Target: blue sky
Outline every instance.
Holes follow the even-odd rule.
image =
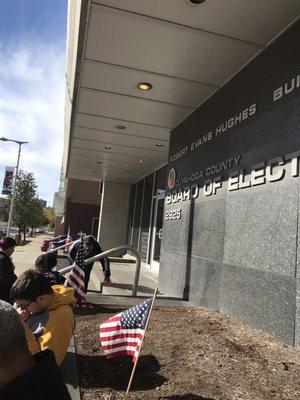
[[[0,0],[0,136],[30,142],[22,147],[20,166],[24,171],[33,172],[37,182],[39,196],[52,204],[54,192],[58,189],[63,146],[63,131],[66,43],[67,0]],[[5,165],[12,166],[16,165],[18,145],[12,143],[0,141],[0,182],[1,188]]]

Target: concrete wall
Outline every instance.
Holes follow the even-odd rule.
[[[72,234],[82,231],[88,234],[92,234],[94,225],[96,224],[99,217],[101,197],[99,190],[99,184],[100,183],[74,179],[69,178],[68,181],[66,193],[66,206],[64,228],[64,233],[67,233],[69,227]]]
[[[99,224],[98,239],[103,250],[107,250],[120,245],[126,244],[127,228],[129,206],[130,184],[123,184],[110,182],[103,184],[100,217]]]
[[[169,170],[175,167],[176,179],[175,187],[168,192],[165,209],[159,281],[159,288],[169,295],[184,297],[197,304],[217,309],[276,336],[290,344],[300,345],[299,205],[299,157],[288,155],[300,150],[300,102],[299,49],[300,27],[299,23],[292,27],[174,130],[171,135]]]
[[[99,187],[99,182],[94,182],[75,179],[68,178],[67,194],[67,198],[70,198],[72,202],[85,204],[96,205],[100,206],[101,199]]]
[[[80,28],[80,22],[82,3],[86,4],[86,0],[68,0],[68,5],[67,37],[67,46],[66,69],[65,105],[64,128],[64,148],[62,166],[63,175],[66,176],[69,148],[71,123],[72,105],[74,99],[75,79],[76,67],[78,48]]]

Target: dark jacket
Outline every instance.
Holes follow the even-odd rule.
[[[65,281],[65,277],[61,275],[60,275],[58,271],[48,271],[50,272],[45,272],[43,275],[46,277],[49,282],[51,286],[56,285],[64,285]]]
[[[103,252],[100,245],[97,241],[95,241],[92,250],[89,252],[85,252],[84,260],[85,258],[85,260],[99,254]],[[104,257],[103,259],[99,260],[102,266],[103,273],[105,277],[110,277],[111,274],[110,269],[110,263],[108,257]],[[72,263],[76,260],[75,259],[78,249],[78,243],[75,243],[71,248],[69,253],[68,256],[71,263]],[[85,272],[89,273],[92,268],[94,263],[91,263],[85,267]]]
[[[7,400],[72,400],[66,386],[63,382],[58,368],[55,362],[54,353],[50,350],[45,350],[34,355],[36,365],[32,368],[0,389],[0,400]]]
[[[9,302],[10,300],[10,290],[17,277],[14,272],[14,267],[10,257],[0,250],[0,299]]]

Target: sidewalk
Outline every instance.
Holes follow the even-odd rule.
[[[110,262],[111,274],[111,279],[112,283],[120,284],[123,287],[119,288],[111,286],[104,286],[101,295],[99,292],[100,284],[103,280],[103,274],[100,262],[95,262],[90,278],[89,287],[89,292],[88,297],[91,297],[91,301],[98,303],[121,304],[128,305],[136,302],[132,299],[132,289],[136,268],[136,263],[130,262],[126,263]],[[13,261],[16,267],[15,273],[18,276],[27,269],[34,267],[34,263],[37,257],[43,253],[40,249],[41,244],[44,239],[50,239],[52,235],[42,234],[32,237],[28,237],[25,245],[16,246],[13,256]],[[148,268],[142,265],[140,270],[140,274],[136,301],[140,301],[140,297],[151,297],[158,284],[158,275],[149,270]],[[68,264],[67,260],[58,260],[59,264],[64,267]],[[158,293],[158,297],[166,299],[165,303],[169,303],[163,294]],[[170,303],[175,301],[170,299]]]
[[[53,236],[45,234],[39,234],[32,237],[26,237],[26,244],[16,246],[15,250],[12,257],[15,268],[16,266],[15,272],[17,276],[18,276],[26,270],[34,267],[34,263],[37,257],[42,253],[40,249],[42,241],[46,239],[52,238]]]
[[[136,268],[136,263],[130,262],[126,263],[110,262],[111,276],[111,280],[113,284],[122,284],[122,288],[116,288],[112,286],[104,286],[102,293],[103,295],[126,296],[132,296],[132,285],[133,285]],[[139,279],[138,296],[151,296],[157,286],[158,276],[145,267],[141,266]],[[89,285],[89,290],[94,290],[99,291],[100,287],[100,282],[104,280],[102,269],[100,262],[95,262],[91,275]]]

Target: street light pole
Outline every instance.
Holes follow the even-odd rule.
[[[17,143],[19,147],[18,150],[18,155],[16,168],[14,178],[13,184],[11,201],[10,208],[8,223],[7,228],[7,236],[11,235],[10,234],[12,219],[13,210],[15,197],[15,193],[17,178],[19,167],[19,163],[21,150],[21,146],[24,144],[29,143],[24,141],[20,141],[4,138],[6,137],[1,137],[3,138],[0,138],[1,141],[9,141]]]

